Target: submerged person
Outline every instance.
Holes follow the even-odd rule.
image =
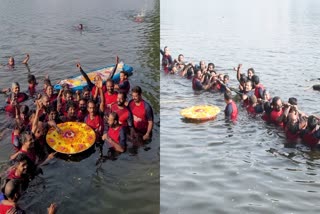
[[[15,64],[15,60],[13,56],[10,56],[8,60],[8,63],[5,65],[9,67],[7,68],[14,68]],[[28,54],[26,54],[26,56],[24,60],[23,59],[22,64],[26,64],[27,65],[30,58],[30,55]],[[3,64],[2,66],[4,66]]]
[[[78,26],[78,28],[79,30],[83,30],[84,29],[83,24],[80,23]]]
[[[224,97],[225,103],[228,105],[226,105],[224,113],[225,113],[225,117],[228,119],[232,119],[230,120],[235,121],[237,118],[238,114],[238,110],[237,106],[233,100],[232,99],[232,94],[230,92],[226,92],[224,93]]]
[[[36,85],[38,84],[36,80],[36,77],[33,75],[29,74],[28,77],[28,91],[30,96],[33,97],[36,92]]]

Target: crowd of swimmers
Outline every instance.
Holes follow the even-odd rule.
[[[270,93],[260,81],[260,79],[253,68],[249,68],[246,74],[242,72],[242,63],[232,69],[236,72],[236,78],[239,83],[238,87],[229,87],[229,75],[218,72],[213,63],[206,64],[204,61],[200,61],[199,65],[185,62],[183,54],[180,54],[177,59],[173,59],[167,46],[166,47],[161,51],[162,57],[162,64],[164,72],[168,74],[177,74],[188,79],[192,80],[192,88],[196,91],[205,91],[219,92],[224,95],[224,99],[226,103],[225,112],[225,117],[233,121],[237,120],[238,114],[238,110],[243,109],[250,115],[256,117],[261,116],[261,118],[267,122],[283,128],[289,145],[294,145],[299,142],[301,142],[308,146],[313,150],[319,147],[320,135],[320,118],[315,115],[307,115],[298,108],[298,100],[294,97],[290,97],[286,103],[278,96],[271,97]],[[235,100],[240,100],[241,104],[237,104]],[[238,94],[233,97],[232,92]]]
[[[10,167],[1,178],[2,180],[2,197],[0,197],[0,213],[17,213],[20,209],[17,203],[21,196],[27,188],[30,181],[42,171],[41,166],[46,164],[55,157],[56,153],[47,145],[45,136],[49,128],[55,129],[59,134],[63,134],[58,124],[66,122],[79,122],[86,123],[94,130],[96,137],[95,145],[98,149],[100,157],[107,157],[103,155],[103,146],[107,144],[108,154],[114,157],[126,151],[128,146],[127,139],[135,146],[140,145],[152,139],[152,131],[154,123],[153,118],[153,111],[151,105],[142,98],[142,90],[140,86],[131,87],[128,77],[128,73],[124,71],[120,71],[120,81],[116,83],[110,78],[106,80],[97,74],[94,78],[94,82],[91,82],[79,63],[76,66],[87,82],[87,86],[81,91],[73,91],[68,84],[62,85],[60,91],[56,93],[48,75],[43,81],[43,87],[39,88],[36,77],[30,73],[28,77],[28,89],[25,93],[20,91],[20,86],[18,82],[13,82],[11,88],[4,88],[0,91],[8,95],[5,108],[5,111],[12,119],[13,128],[11,136],[11,141],[14,153],[10,155]],[[56,209],[56,205],[52,203],[48,209],[48,213],[55,213]],[[11,56],[7,65],[15,68],[14,60]],[[116,64],[112,73],[116,71],[120,59],[116,56]],[[28,54],[23,63],[27,65],[30,57]],[[32,105],[27,105],[25,101],[32,99]],[[128,95],[130,93],[132,98],[128,101]]]

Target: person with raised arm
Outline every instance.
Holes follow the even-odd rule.
[[[164,50],[161,50],[160,48],[160,52],[162,56],[162,65],[165,72],[165,73],[169,73],[169,71],[173,63],[172,57],[171,56],[169,52],[169,48],[166,46],[165,45]]]
[[[84,122],[88,125],[95,131],[96,137],[96,146],[98,146],[100,150],[100,157],[102,157],[103,156],[102,149],[103,144],[102,137],[104,129],[103,113],[105,108],[104,105],[104,98],[102,88],[102,80],[99,80],[96,82],[97,90],[100,94],[101,99],[99,107],[99,110],[97,109],[95,101],[91,100],[88,101],[87,104],[88,115],[84,118]]]
[[[99,95],[99,93],[96,93],[96,85],[92,82],[88,76],[83,70],[80,63],[77,63],[76,65],[82,75],[85,79],[86,80],[88,89],[91,91],[93,98],[96,94]],[[120,60],[118,56],[116,56],[116,62],[115,66],[111,72],[109,78],[113,78],[113,76],[116,71]],[[97,75],[94,78],[95,83],[97,81],[104,80],[102,80],[101,76]],[[106,91],[106,87],[104,86],[102,87],[104,93]]]

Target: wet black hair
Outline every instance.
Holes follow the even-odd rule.
[[[69,88],[67,91],[66,89],[63,93],[65,97],[68,93],[69,94],[73,95],[72,91],[70,89]]]
[[[26,105],[22,105],[20,108],[20,113],[25,114],[27,115],[29,112],[29,107]]]
[[[77,107],[75,102],[70,100],[68,102],[67,100],[66,107],[66,111],[70,110],[68,109],[72,107],[76,109]]]
[[[293,97],[291,97],[288,99],[288,103],[292,105],[297,105],[298,103],[297,99]]]
[[[208,63],[208,69],[210,65],[211,66],[212,64],[213,68],[215,68],[215,64],[213,63]]]
[[[33,82],[36,83],[36,79],[35,76],[31,74],[31,76],[29,73],[28,78],[28,82],[29,84]]]
[[[241,74],[240,78],[240,82],[247,82],[248,80],[247,76],[246,76],[243,74]]]
[[[10,199],[14,199],[14,198],[17,193],[20,194],[21,194],[22,183],[20,179],[9,179],[11,180],[7,180],[2,190],[4,194],[5,198]],[[9,187],[7,186],[8,184],[9,186]]]
[[[308,125],[307,126],[310,131],[314,129],[319,122],[317,118],[313,115],[310,115],[308,118],[308,123],[307,121]]]
[[[264,111],[267,113],[265,114],[270,114],[272,111],[271,104],[269,102],[265,102],[263,105]]]
[[[126,76],[128,77],[128,73],[125,71],[120,71],[120,75],[122,73]]]
[[[232,99],[232,94],[229,92],[225,92],[224,95],[224,99],[228,101]]]
[[[124,92],[118,92],[118,96],[119,94],[123,94],[122,95],[125,100],[127,99],[127,94]]]
[[[46,85],[48,85],[52,86],[51,83],[50,79],[44,79],[43,83]]]
[[[57,112],[57,109],[53,106],[49,105],[51,106],[49,106],[47,111],[49,112],[47,113],[53,112]]]
[[[224,75],[223,79],[228,79],[229,81],[229,75],[225,74],[227,75]]]
[[[114,84],[114,80],[110,78],[109,77],[106,81],[106,85],[107,83],[108,82],[112,82],[110,83]]]
[[[15,163],[24,162],[22,161],[27,161],[29,164],[30,160],[29,157],[25,154],[24,153],[20,153],[20,155],[19,153],[15,159],[14,158]]]
[[[255,74],[255,70],[253,68],[249,68],[248,71],[252,71],[253,74]]]
[[[140,86],[136,86],[132,88],[131,92],[136,93],[138,93],[140,96],[142,94],[142,90]]]
[[[279,99],[280,100],[282,99],[278,96],[275,96],[275,98],[274,96],[271,103],[274,107]]]
[[[258,85],[260,81],[258,76],[257,75],[253,75],[251,79],[252,82],[256,85]]]
[[[115,120],[119,122],[119,117],[117,113],[116,112],[112,112],[108,115],[111,116],[115,119],[113,120]]]

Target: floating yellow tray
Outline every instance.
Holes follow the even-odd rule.
[[[60,135],[55,128],[51,128],[48,132],[46,136],[46,140],[48,145],[54,150],[60,153],[69,154],[76,154],[84,151],[91,147],[94,143],[96,138],[94,130],[85,123],[75,122],[67,122],[56,125],[61,129],[62,133]]]
[[[194,106],[187,108],[181,110],[180,113],[184,118],[192,120],[202,121],[214,119],[219,112],[220,112],[220,108],[216,106],[204,105],[200,105],[198,106]]]

